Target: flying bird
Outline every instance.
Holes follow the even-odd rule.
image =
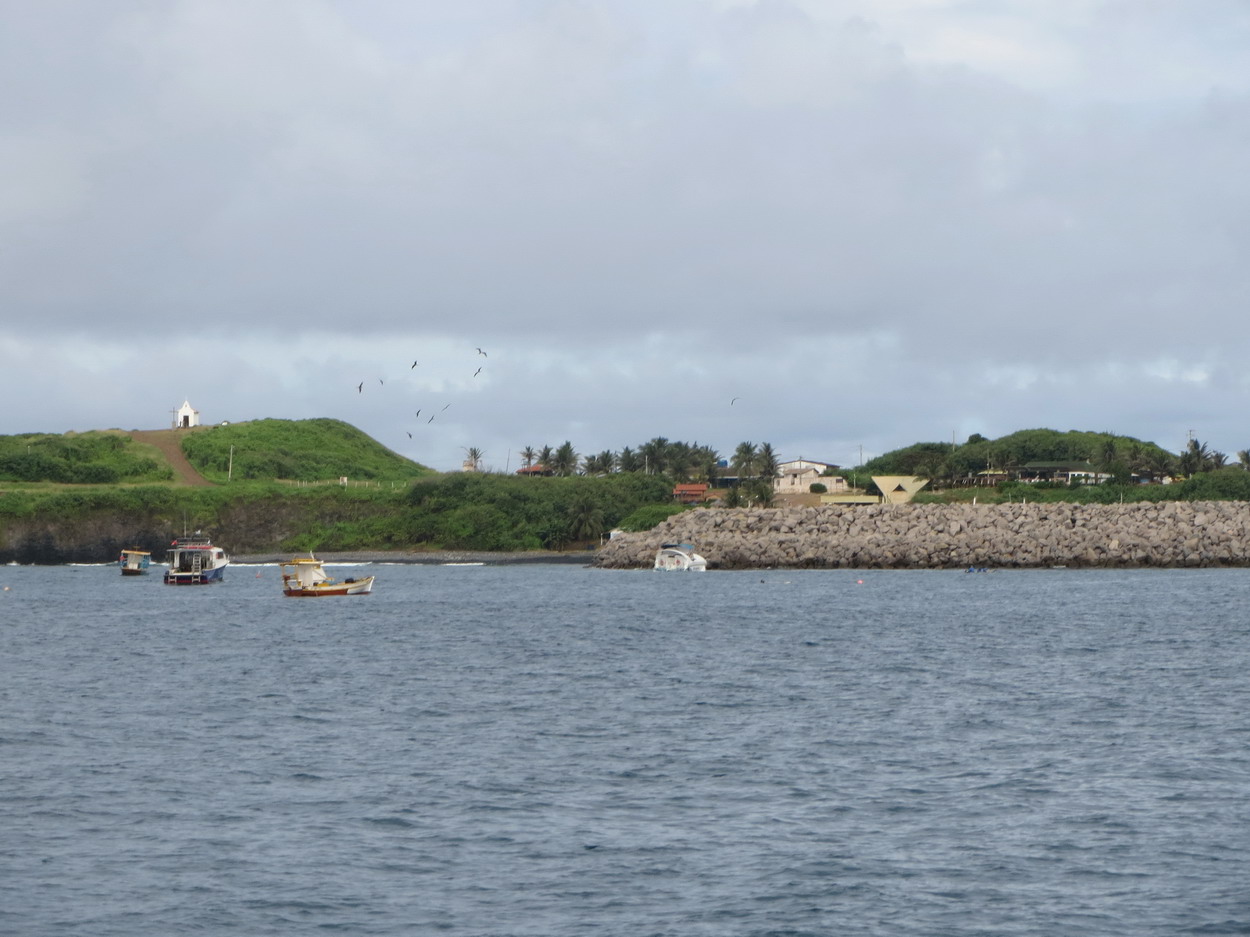
[[[482,368],[480,366],[475,372],[473,376],[476,377],[481,372]]]
[[[410,367],[410,370],[414,368],[419,365],[417,364],[420,363],[416,360],[415,359]]]
[[[445,411],[450,405],[450,403],[449,403],[445,405],[440,412]]]
[[[383,379],[379,378],[378,380],[380,385],[384,385],[384,383]]]
[[[741,398],[736,396],[731,399],[731,407],[738,399],[742,399]]]
[[[431,415],[431,416],[427,422],[427,424],[433,422],[433,420],[437,414],[433,415]]]
[[[485,357],[489,355],[485,352],[479,347],[477,347],[476,350],[478,354]]]
[[[406,430],[408,438],[411,439],[412,437],[412,433],[407,431]]]
[[[363,385],[363,381],[358,384],[358,393],[362,393]]]
[[[416,412],[414,419],[415,418],[419,418],[421,411],[419,408]]]

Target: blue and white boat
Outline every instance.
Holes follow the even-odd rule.
[[[123,576],[133,576],[147,573],[150,563],[150,552],[129,548],[121,551],[118,562]]]
[[[222,581],[225,568],[230,560],[222,549],[213,545],[209,539],[197,530],[196,534],[173,541],[168,552],[169,568],[164,575],[164,583],[174,585],[208,584]]]

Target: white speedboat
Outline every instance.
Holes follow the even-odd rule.
[[[704,557],[695,552],[692,545],[684,543],[668,543],[662,545],[657,552],[654,566],[655,570],[702,571],[707,570],[707,562]]]
[[[169,567],[164,576],[164,583],[173,585],[208,584],[222,581],[225,569],[230,560],[222,549],[213,545],[209,538],[197,531],[195,535],[183,537],[172,542],[168,552]]]
[[[281,564],[284,595],[291,597],[309,597],[370,594],[375,577],[371,576],[359,579],[349,578],[340,581],[332,578],[323,570],[323,562],[311,556],[306,558],[295,558],[288,562]]]

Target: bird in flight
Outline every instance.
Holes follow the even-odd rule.
[[[481,372],[482,368],[480,366],[475,372],[473,376],[476,377]]]
[[[476,350],[478,354],[485,357],[489,355],[485,352],[479,347],[477,347]]]
[[[427,422],[428,425],[428,423],[432,423],[436,415],[437,414],[432,415],[431,416]]]
[[[419,362],[415,359],[410,367],[410,370],[418,366]]]
[[[418,409],[415,414],[414,419],[419,418],[421,411],[422,410]]]
[[[444,412],[450,405],[450,403],[447,403],[442,409]]]
[[[731,407],[738,399],[742,399],[741,398],[736,396],[731,399]]]
[[[384,385],[384,383],[383,379],[379,378],[378,380],[380,385]]]
[[[363,381],[358,384],[358,393],[362,393],[363,385]]]
[[[412,437],[412,433],[407,431],[406,430],[408,438],[411,439]]]

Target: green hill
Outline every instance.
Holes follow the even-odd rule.
[[[0,483],[39,484],[64,484],[223,483],[227,481],[271,480],[324,481],[345,477],[359,481],[406,481],[432,472],[428,468],[395,453],[351,425],[333,419],[263,420],[182,430],[165,430],[128,433],[117,429],[58,435],[37,433],[0,436]],[[190,479],[181,455],[203,478]]]
[[[82,484],[106,484],[167,481],[173,479],[173,473],[164,457],[154,448],[137,443],[119,429],[58,435],[36,433],[0,436],[0,482]]]
[[[864,471],[877,474],[916,474],[934,477],[972,473],[992,467],[1020,466],[1033,461],[1087,461],[1102,466],[1122,461],[1131,469],[1155,463],[1162,465],[1176,458],[1154,443],[1115,434],[1071,430],[1064,432],[1048,429],[1019,430],[994,440],[976,434],[962,444],[923,442],[886,453],[869,461],[862,467]]]
[[[354,480],[399,481],[430,473],[430,469],[395,453],[355,427],[339,420],[320,418],[301,420],[267,419],[198,428],[187,433],[182,441],[182,449],[188,460],[206,479],[225,483],[228,474],[232,480],[274,480],[321,481],[346,477]]]

